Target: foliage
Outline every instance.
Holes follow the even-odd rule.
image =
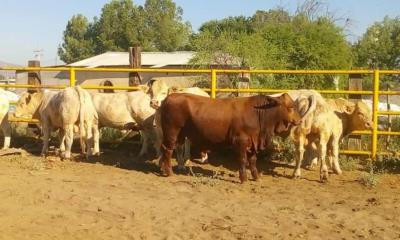
[[[378,156],[377,160],[373,162],[372,166],[375,172],[384,173],[388,172],[389,173],[400,173],[400,159],[397,155],[397,157],[389,156]]]
[[[361,68],[380,69],[396,69],[400,67],[400,18],[393,18],[385,17],[382,22],[377,22],[370,26],[360,40],[353,46],[353,50],[356,60],[356,66]],[[392,87],[398,87],[398,76],[394,75],[385,75],[381,77],[381,89],[388,84]]]
[[[379,182],[379,177],[376,173],[376,169],[374,167],[374,162],[370,159],[368,159],[366,163],[366,168],[367,172],[363,172],[360,177],[359,180],[360,183],[365,186],[371,188],[376,186]]]
[[[68,23],[64,33],[63,42],[59,48],[58,53],[61,59],[67,63],[69,63],[98,54],[108,51],[125,51],[134,45],[139,44],[146,51],[173,51],[181,49],[188,48],[188,40],[191,30],[190,24],[182,22],[182,17],[183,11],[171,0],[146,0],[144,6],[137,6],[130,0],[113,0],[103,6],[100,18],[94,18],[91,23],[82,15],[75,15]]]
[[[140,24],[142,21],[142,16],[137,6],[135,6],[131,0],[116,0],[104,5],[99,20],[95,19],[93,24],[92,35],[96,45],[96,53],[101,53],[107,51],[125,51],[135,43],[138,43],[138,35],[140,28]]]
[[[218,21],[211,21],[203,24],[198,34],[191,39],[194,50],[199,52],[192,63],[203,65],[217,65],[235,64],[241,67],[247,67],[273,69],[346,69],[350,67],[352,62],[351,48],[345,39],[344,31],[335,24],[331,18],[324,16],[312,17],[300,11],[293,15],[281,9],[267,11],[257,11],[252,18],[238,17],[231,17]],[[325,81],[332,80],[332,76],[299,76],[287,75],[269,76],[252,76],[252,84],[260,87],[265,86],[276,88],[328,88],[333,86],[333,81]]]
[[[353,171],[357,169],[358,163],[358,159],[351,157],[349,157],[341,155],[339,157],[339,164],[342,170],[349,171]]]
[[[385,17],[383,21],[375,23],[367,29],[366,33],[362,37],[354,46],[354,52],[356,56],[356,62],[357,66],[362,67],[386,69],[390,69],[399,68],[400,64],[400,18],[393,18]]]
[[[89,34],[90,24],[88,20],[85,16],[79,14],[73,16],[68,22],[66,28],[64,32],[64,41],[58,49],[58,53],[60,57],[63,61],[68,63],[76,61],[80,59],[89,57],[94,54],[94,45],[92,37]]]
[[[367,173],[368,172],[363,172],[360,177],[359,180],[360,183],[365,186],[371,188],[376,187],[376,186],[379,182],[379,176],[371,172]]]

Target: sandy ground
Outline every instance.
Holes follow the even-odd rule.
[[[244,184],[239,184],[236,162],[211,160],[212,164],[202,165],[192,164],[196,176],[177,175],[167,178],[159,176],[158,168],[154,161],[145,163],[133,163],[127,152],[116,150],[105,152],[101,157],[92,159],[88,162],[76,161],[61,161],[56,157],[41,158],[31,154],[0,156],[0,239],[400,239],[400,176],[395,174],[381,176],[379,185],[372,189],[359,184],[360,171],[345,172],[340,176],[332,175],[328,183],[320,184],[318,171],[303,170],[304,177],[298,181],[289,178],[292,171],[290,167],[276,163],[268,164],[260,163],[259,169],[263,174],[259,182],[250,181]]]

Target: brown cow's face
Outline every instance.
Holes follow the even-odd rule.
[[[297,110],[296,110],[294,101],[293,101],[289,95],[285,93],[285,94],[281,95],[280,98],[280,121],[277,126],[275,131],[277,132],[275,133],[284,133],[289,131],[291,127],[299,125],[301,122],[301,116]]]
[[[42,93],[35,93],[31,94],[26,92],[22,94],[18,101],[16,105],[16,110],[15,108],[14,116],[18,118],[32,118],[33,115],[38,108],[41,102],[42,98]]]

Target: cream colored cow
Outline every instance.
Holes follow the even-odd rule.
[[[10,124],[8,120],[9,110],[9,105],[10,97],[13,97],[15,94],[9,92],[2,89],[0,89],[0,115],[1,129],[3,133],[4,137],[3,149],[5,149],[9,148],[10,144],[11,136],[11,128]]]
[[[98,114],[100,127],[109,127],[124,130],[128,130],[133,129],[141,131],[143,139],[142,140],[143,143],[138,158],[142,158],[145,154],[148,148],[148,143],[150,140],[154,144],[158,143],[156,136],[156,130],[154,126],[154,117],[155,109],[150,106],[150,96],[147,94],[148,86],[142,86],[141,91],[113,93],[91,93],[92,99],[95,107]]]
[[[91,98],[87,91],[79,87],[70,87],[58,92],[51,91],[45,92],[31,93],[24,93],[18,101],[14,115],[19,118],[34,118],[39,119],[42,127],[43,135],[43,142],[42,155],[46,157],[48,150],[49,137],[51,129],[59,129],[61,138],[60,148],[63,158],[69,159],[71,156],[71,148],[73,140],[74,126],[78,124],[81,140],[82,152],[86,153],[86,157],[99,152],[98,146],[93,146],[95,141],[93,138],[98,138],[98,117]],[[90,149],[94,147],[94,150]]]
[[[342,138],[353,131],[371,129],[372,125],[371,116],[371,112],[366,104],[360,101],[356,103],[352,103],[344,99],[325,100],[320,94],[312,90],[296,90],[288,92],[293,99],[305,99],[310,96],[314,96],[316,100],[315,110],[311,111],[309,115],[303,119],[303,123],[292,129],[291,136],[295,143],[297,152],[296,165],[293,175],[296,179],[301,176],[301,172],[300,167],[303,159],[306,146],[316,145],[318,153],[318,157],[321,161],[320,176],[321,181],[327,180],[328,176],[328,170],[325,159],[328,152],[333,171],[339,174],[342,172],[338,163],[339,143]],[[307,108],[307,103],[304,101],[301,108]],[[314,159],[312,164],[317,164]]]

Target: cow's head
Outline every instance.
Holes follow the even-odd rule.
[[[265,121],[270,122],[270,120],[276,120],[275,133],[281,135],[289,132],[292,126],[296,126],[300,124],[302,120],[301,121],[301,116],[298,111],[296,107],[295,103],[290,96],[286,92],[278,97],[264,96],[263,103],[262,105],[255,107],[258,109],[269,109],[275,111],[275,115],[265,116],[269,118],[275,118],[273,119],[265,119]]]
[[[279,98],[279,104],[280,102],[279,111],[279,120],[278,124],[275,129],[275,132],[278,134],[284,133],[289,131],[292,126],[296,126],[300,124],[302,120],[302,118],[297,109],[295,103],[291,97],[286,93],[283,93]]]
[[[16,110],[15,108],[14,116],[18,118],[32,118],[34,114],[38,109],[43,97],[43,93],[40,92],[36,93],[30,93],[26,92],[21,95],[16,105]]]
[[[160,106],[162,101],[167,97],[169,88],[165,83],[164,81],[155,80],[151,79],[148,84],[149,88],[149,92],[151,100],[149,105],[155,109],[158,109]]]
[[[361,101],[356,102],[353,106],[346,108],[346,113],[350,115],[352,129],[353,131],[358,130],[371,130],[373,126],[372,118],[372,114],[370,109],[367,104]]]
[[[336,111],[340,112],[340,113],[344,114],[346,123],[348,131],[365,130],[371,130],[373,125],[372,120],[372,114],[370,109],[367,104],[361,101],[357,101],[356,103],[348,101],[347,99],[339,98],[333,100],[336,106]]]

